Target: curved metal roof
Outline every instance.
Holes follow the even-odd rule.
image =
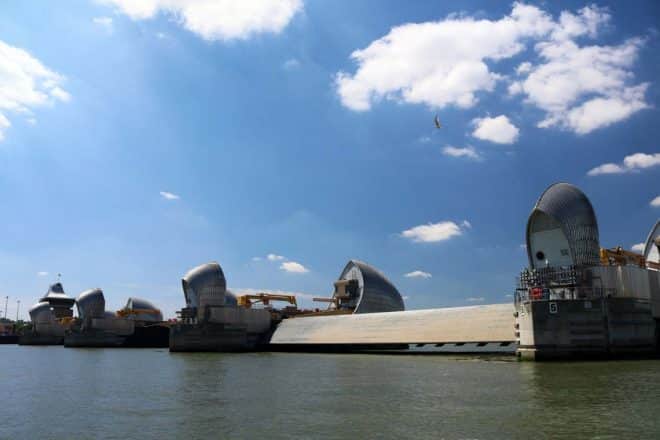
[[[96,318],[103,318],[105,315],[105,301],[103,293],[100,288],[96,288],[92,289],[89,289],[83,292],[77,297],[76,304],[78,311],[78,315],[81,319]]]
[[[182,285],[186,301],[187,307],[202,307],[205,305],[225,305],[226,280],[221,267],[217,262],[210,262],[196,267],[187,272],[182,279]]]
[[[660,263],[660,221],[659,219],[651,230],[645,243],[644,253],[643,253],[646,260],[656,263]]]
[[[49,289],[46,294],[42,297],[40,301],[57,300],[61,302],[69,302],[73,304],[75,300],[71,297],[65,294],[62,284],[59,281],[49,286]]]
[[[598,227],[595,213],[591,203],[585,194],[575,186],[567,183],[555,183],[545,190],[538,200],[529,217],[526,232],[526,239],[527,249],[530,266],[533,266],[533,257],[531,253],[530,236],[535,220],[539,217],[537,213],[543,213],[558,222],[568,241],[572,259],[575,265],[598,265],[600,248]]]
[[[128,300],[124,310],[135,312],[128,315],[129,319],[144,321],[161,321],[163,320],[161,311],[151,302],[143,299],[130,297]]]
[[[231,290],[227,289],[225,293],[225,305],[227,306],[236,307],[238,306],[238,302],[237,297]]]
[[[348,304],[354,306],[354,313],[368,313],[402,311],[405,309],[403,299],[396,288],[385,276],[385,275],[369,264],[356,260],[350,260],[340,275],[339,279],[344,280],[357,280],[358,284],[358,290],[357,297],[349,301]]]
[[[51,310],[51,306],[48,302],[42,301],[32,306],[29,310],[29,314],[32,322],[45,322],[54,320],[54,316]]]

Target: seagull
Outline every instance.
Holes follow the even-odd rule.
[[[441,124],[438,116],[437,114],[434,119],[434,121],[436,128],[440,129],[441,128]]]

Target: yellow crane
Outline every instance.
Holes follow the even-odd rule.
[[[269,306],[271,301],[280,301],[287,302],[293,306],[297,308],[297,304],[296,297],[292,295],[273,294],[263,293],[256,294],[252,294],[239,296],[237,300],[239,306],[247,308],[251,308],[253,304],[257,304],[261,303],[265,306]]]
[[[646,267],[646,262],[644,256],[635,252],[626,250],[619,246],[618,247],[607,249],[601,247],[600,256],[601,264],[606,265],[630,265],[628,264],[636,265],[643,268]]]

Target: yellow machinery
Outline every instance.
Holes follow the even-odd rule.
[[[343,300],[347,300],[351,298],[347,292],[347,288],[352,280],[341,280],[337,280],[334,284],[335,288],[335,292],[333,296],[329,298],[323,297],[314,297],[312,301],[319,302],[326,302],[331,303],[330,307],[335,309],[339,309],[341,305]]]
[[[115,312],[118,317],[124,318],[131,315],[146,314],[155,314],[153,315],[161,314],[160,310],[156,309],[122,309]]]
[[[619,247],[607,249],[601,248],[600,253],[601,264],[606,265],[636,265],[643,268],[646,267],[646,262],[644,256],[635,252],[625,250],[619,246]]]
[[[269,306],[271,301],[280,301],[287,302],[293,306],[293,307],[297,308],[297,302],[295,296],[291,295],[285,295],[262,293],[257,293],[259,294],[243,295],[238,297],[237,301],[239,306],[251,309],[252,305],[261,303],[265,306]]]

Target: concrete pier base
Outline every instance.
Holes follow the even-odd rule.
[[[649,301],[635,298],[601,298],[585,300],[544,300],[528,301],[518,305],[516,319],[519,335],[519,343],[517,354],[521,360],[537,360],[595,358],[609,358],[651,356],[656,353],[656,322],[653,317]]]
[[[27,333],[29,334],[20,335],[18,339],[18,345],[63,345],[63,336],[53,335],[47,335],[35,333]]]

